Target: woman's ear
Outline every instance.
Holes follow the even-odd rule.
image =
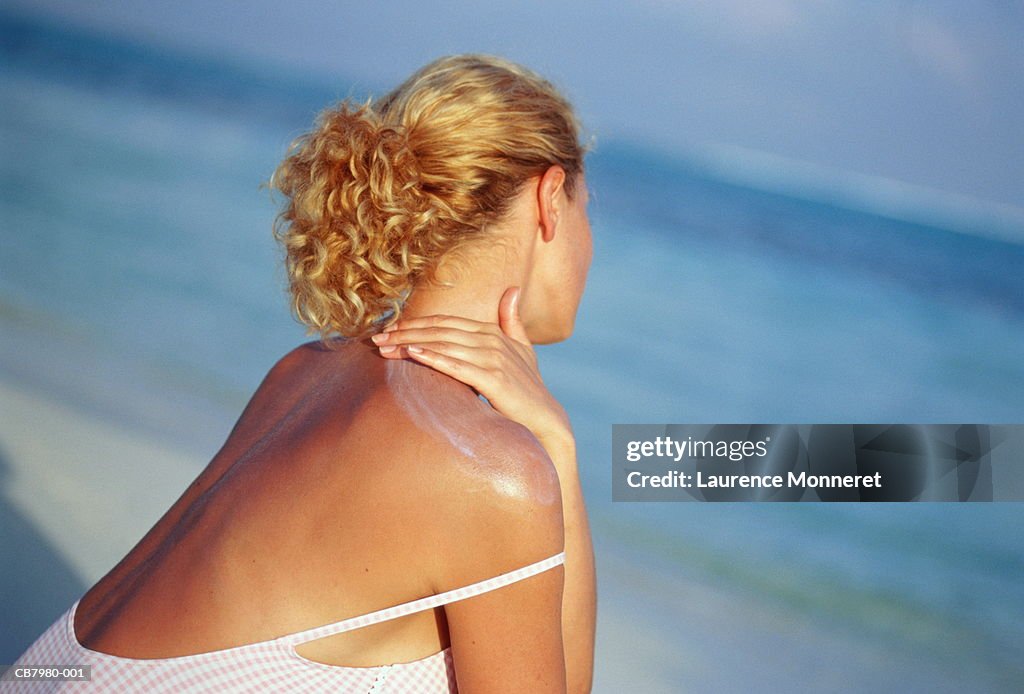
[[[552,165],[540,177],[537,190],[540,230],[544,242],[549,242],[554,238],[560,215],[563,211],[562,207],[563,189],[566,177],[564,169],[559,165]]]

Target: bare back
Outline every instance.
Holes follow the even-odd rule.
[[[470,388],[419,364],[382,360],[371,346],[353,341],[334,352],[312,341],[292,351],[269,372],[219,452],[189,488],[127,556],[81,598],[74,629],[81,643],[94,650],[132,658],[164,658],[217,650],[273,638],[457,587],[433,584],[439,548],[451,541],[449,519],[437,519],[431,510],[443,502],[448,476],[471,480],[478,451],[496,427],[516,437],[516,428],[478,399]],[[305,658],[336,665],[365,666],[420,659],[450,645],[444,610],[439,608],[305,644],[297,650]],[[491,454],[479,477],[481,490],[501,485],[524,486],[512,454],[506,464]],[[488,577],[485,571],[465,582]],[[522,495],[522,488],[502,491]]]

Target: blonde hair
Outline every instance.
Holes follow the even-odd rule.
[[[430,280],[441,256],[482,236],[488,225],[502,219],[527,180],[557,163],[566,171],[565,193],[572,198],[586,149],[579,141],[580,128],[570,104],[549,82],[523,67],[498,57],[471,54],[444,57],[423,67],[379,102],[354,105],[347,100],[318,114],[314,129],[295,140],[269,184],[288,198],[274,223],[274,236],[283,246],[293,315],[313,333],[359,338],[399,319],[405,299],[419,281]]]

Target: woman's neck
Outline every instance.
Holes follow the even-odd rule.
[[[417,287],[406,302],[401,314],[403,319],[439,314],[457,316],[483,322],[498,323],[498,305],[502,295],[511,284],[475,281],[477,282],[457,282],[450,286],[427,284]]]
[[[520,286],[524,291],[529,269],[517,261],[516,254],[505,244],[499,241],[488,248],[477,248],[478,253],[461,255],[443,263],[437,271],[437,282],[424,282],[415,288],[403,307],[402,318],[410,318],[439,314],[457,316],[483,322],[498,323],[498,304],[509,287]]]

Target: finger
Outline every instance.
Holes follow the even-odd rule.
[[[408,345],[395,346],[393,345],[383,345],[378,350],[379,355],[385,359],[394,360],[404,360],[410,358],[409,347]]]
[[[396,359],[400,360],[405,358],[408,356],[405,348],[393,345],[383,345],[378,348],[379,355],[387,359]]]
[[[512,287],[505,291],[499,304],[499,324],[503,332],[518,342],[529,345],[530,341],[523,324],[519,312],[520,299],[522,291],[520,287]]]
[[[448,342],[418,342],[401,346],[398,350],[414,354],[416,349],[425,349],[435,353],[455,358],[462,362],[470,363],[480,368],[494,370],[515,371],[515,365],[508,360],[509,354],[502,351]]]
[[[498,348],[502,347],[502,338],[490,332],[473,332],[454,328],[436,327],[424,327],[422,328],[401,329],[372,336],[371,340],[379,347],[427,342],[449,342],[469,346]]]
[[[411,346],[408,350],[410,359],[411,358],[472,387],[487,397],[487,392],[493,392],[494,379],[493,372],[461,359],[418,346]]]

